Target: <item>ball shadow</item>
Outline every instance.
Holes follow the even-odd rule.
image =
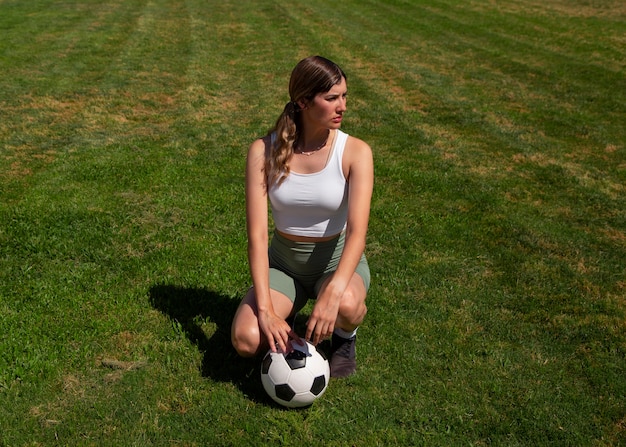
[[[245,359],[239,356],[231,345],[230,338],[230,327],[239,301],[218,293],[201,288],[190,288],[173,285],[155,285],[149,289],[149,298],[151,305],[181,327],[187,339],[193,343],[202,355],[202,362],[200,368],[201,375],[216,381],[228,382],[234,384],[249,398],[255,401],[266,403],[270,401],[263,389],[260,379],[260,358]],[[207,318],[218,326],[210,337],[202,330],[201,323]]]

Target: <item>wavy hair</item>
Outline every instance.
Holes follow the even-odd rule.
[[[346,76],[342,69],[335,63],[321,56],[311,56],[300,61],[292,71],[289,84],[290,101],[286,104],[270,133],[274,135],[266,161],[265,168],[267,187],[274,184],[280,185],[290,173],[289,164],[301,132],[300,102],[307,103],[313,100],[317,94],[327,92],[335,85],[341,82]]]

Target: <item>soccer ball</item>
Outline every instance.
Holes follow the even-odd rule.
[[[329,363],[323,354],[313,345],[303,340],[303,345],[292,340],[293,351],[288,354],[277,352],[268,351],[262,361],[261,370],[261,379],[264,389],[275,402],[290,408],[304,407],[310,405],[318,398],[322,396],[327,387],[330,375]]]

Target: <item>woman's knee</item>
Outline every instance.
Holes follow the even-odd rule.
[[[352,289],[348,289],[344,294],[339,310],[339,314],[344,322],[353,325],[357,325],[362,322],[367,312],[367,307],[365,303],[365,297]]]
[[[256,355],[259,350],[260,342],[260,335],[258,327],[254,327],[254,326],[242,328],[234,325],[231,334],[231,343],[238,354],[243,357],[252,357]]]
[[[260,332],[255,313],[255,302],[253,289],[250,289],[240,304],[234,316],[231,328],[231,344],[240,356],[245,357],[253,357],[259,349],[260,341]]]

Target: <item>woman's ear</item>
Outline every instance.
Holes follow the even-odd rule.
[[[297,103],[301,110],[303,110],[307,108],[307,106],[308,102],[306,100],[302,99],[302,100],[297,101]]]

